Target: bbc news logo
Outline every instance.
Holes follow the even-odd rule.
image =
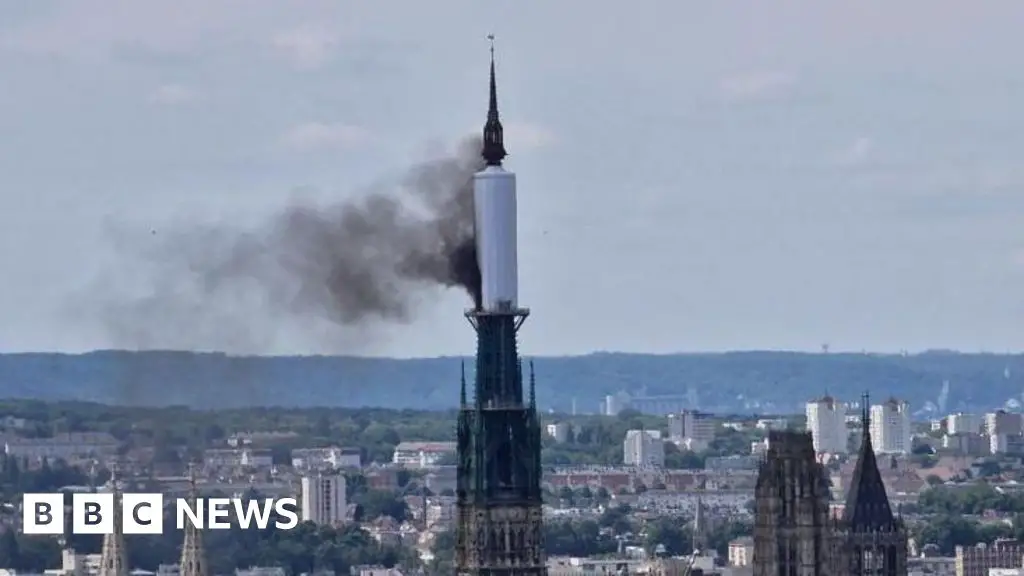
[[[182,530],[188,525],[201,529],[231,529],[233,517],[238,527],[266,529],[271,526],[283,530],[293,529],[299,524],[296,498],[249,500],[234,498],[200,498],[193,501],[183,498],[175,498],[174,503],[177,530]],[[113,493],[73,493],[71,511],[72,534],[109,534],[114,532],[114,521],[117,510]],[[162,534],[164,530],[164,495],[157,493],[123,493],[121,497],[121,511],[122,529],[124,534]],[[65,529],[65,497],[63,493],[24,494],[23,505],[23,530],[24,534],[55,535],[63,534]]]

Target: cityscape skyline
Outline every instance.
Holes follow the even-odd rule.
[[[539,315],[525,327],[523,355],[573,354],[602,350],[657,352],[751,349],[913,351],[934,348],[1001,352],[1023,348],[1016,320],[1024,309],[1024,234],[1019,225],[1024,175],[1014,152],[1024,144],[1024,122],[1014,112],[1024,80],[1013,59],[1023,7],[1003,0],[970,7],[952,1],[863,4],[807,8],[776,2],[744,7],[641,4],[624,20],[613,7],[588,4],[586,29],[579,27],[579,6],[523,2],[511,8],[453,1],[430,6],[402,3],[405,18],[395,20],[393,8],[314,2],[287,8],[277,3],[241,2],[79,3],[44,0],[0,6],[0,64],[8,76],[0,93],[0,256],[7,272],[0,294],[0,350],[85,350],[123,345],[88,314],[99,303],[87,289],[98,275],[132,298],[141,281],[112,244],[110,229],[142,232],[118,237],[122,249],[163,237],[185,220],[244,223],[284,207],[296,194],[322,202],[351,197],[477,130],[483,88],[473,81],[484,61],[478,46],[490,31],[503,43],[502,65],[515,80],[503,86],[511,167],[521,174],[521,295]],[[352,332],[293,318],[267,317],[257,305],[242,303],[213,320],[259,336],[254,342],[219,341],[202,330],[153,343],[156,347],[214,348],[235,352],[429,356],[464,353],[471,346],[460,314],[468,299],[452,289],[420,309],[413,321]]]

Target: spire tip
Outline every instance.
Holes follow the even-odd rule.
[[[489,103],[487,119],[483,132],[483,146],[482,155],[488,166],[501,166],[502,161],[507,155],[503,143],[503,130],[498,111],[495,66],[494,41],[494,35],[489,33],[488,38],[490,42],[490,70]]]

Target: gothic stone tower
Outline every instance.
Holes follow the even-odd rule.
[[[754,576],[907,576],[907,534],[904,523],[893,514],[873,449],[867,408],[868,400],[865,395],[862,422],[864,434],[845,504],[843,516],[835,519],[829,512],[829,485],[822,466],[817,462],[810,434],[790,431],[770,433],[767,457],[760,470],[757,482],[754,539]]]
[[[457,431],[458,458],[455,569],[459,575],[546,575],[544,559],[540,453],[541,435],[534,397],[534,381],[531,367],[529,400],[524,397],[522,368],[517,348],[517,331],[529,312],[517,306],[515,175],[501,167],[505,152],[497,106],[495,71],[492,44],[490,76],[490,104],[484,132],[483,158],[488,166],[474,178],[476,245],[482,280],[479,304],[466,315],[478,335],[473,399],[468,402],[464,371]]]
[[[126,547],[125,547],[121,509],[122,505],[122,486],[118,478],[116,464],[112,471],[112,476],[110,481],[111,489],[114,495],[115,508],[114,517],[114,528],[112,533],[104,535],[101,552],[101,557],[98,576],[126,576],[129,572]]]
[[[767,456],[760,468],[755,490],[755,511],[753,576],[830,576],[832,539],[829,518],[829,485],[823,469],[816,459],[811,434],[792,431],[774,431],[769,434],[769,444]]]
[[[191,523],[187,523],[185,527],[180,562],[180,576],[208,576],[207,560],[201,534]],[[194,466],[189,465],[189,482],[190,486],[189,497],[190,504],[195,510],[198,497],[198,491],[196,481],[196,474]]]
[[[893,514],[874,451],[870,431],[869,400],[867,394],[863,398],[862,426],[863,430],[862,443],[846,499],[843,517],[836,530],[835,537],[836,573],[852,576],[903,576],[907,574],[908,537],[903,522]]]

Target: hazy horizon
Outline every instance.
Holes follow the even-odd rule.
[[[765,348],[760,349],[688,350],[661,352],[653,352],[618,350],[597,350],[585,352],[561,354],[523,354],[524,359],[551,358],[571,358],[601,355],[674,356],[749,354],[770,353],[774,354],[831,355],[915,356],[947,353],[952,354],[1005,356],[1024,356],[1024,350],[1007,350],[1003,351],[985,350],[928,349],[918,350],[836,350],[830,348],[828,352],[817,350],[775,349]],[[39,354],[85,355],[97,353],[172,353],[221,354],[232,357],[264,357],[268,358],[285,357],[344,357],[381,360],[426,360],[464,358],[474,358],[474,351],[468,351],[463,353],[428,355],[414,355],[408,356],[394,355],[330,353],[260,353],[230,352],[218,350],[188,349],[145,349],[98,348],[86,350],[73,351],[45,350],[0,351],[0,355]]]
[[[120,256],[195,224],[242,228],[280,211],[296,198],[323,203],[355,198],[481,129],[486,108],[487,33],[497,36],[499,96],[511,168],[519,177],[521,303],[534,311],[522,330],[523,354],[574,355],[600,349],[660,353],[682,350],[845,350],[1024,350],[1024,165],[1024,120],[1018,112],[1024,75],[1012,54],[1021,52],[1024,5],[1007,0],[968,5],[950,0],[806,5],[779,0],[740,5],[647,1],[629,5],[528,0],[511,5],[455,0],[374,5],[315,0],[298,4],[251,0],[153,2],[37,0],[0,5],[0,265],[0,351],[83,351],[125,344],[96,313],[102,298],[142,298],[150,287],[138,267]],[[163,335],[159,325],[139,344],[249,352],[424,357],[473,353],[476,338],[462,315],[468,299],[457,290],[426,290],[408,321],[341,329],[322,319],[271,314],[258,298],[238,298],[209,311],[180,302],[182,328]]]

